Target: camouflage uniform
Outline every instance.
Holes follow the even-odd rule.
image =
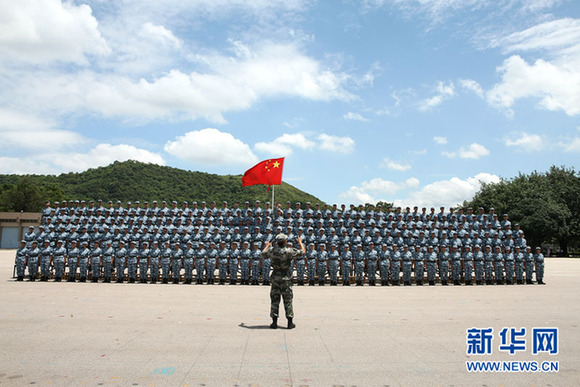
[[[26,241],[22,239],[21,243],[21,247],[19,247],[16,253],[16,260],[15,260],[17,271],[17,280],[19,281],[23,281],[25,273],[25,267],[27,252]]]
[[[341,263],[342,275],[343,285],[346,286],[350,286],[350,279],[352,264],[352,252],[349,250],[348,245],[346,245],[341,257]]]
[[[538,284],[544,284],[543,280],[544,272],[544,257],[542,253],[541,252],[541,248],[537,246],[536,251],[536,255],[535,253],[534,258],[536,269],[536,279]]]
[[[271,301],[271,306],[270,315],[273,319],[277,319],[279,314],[279,304],[282,297],[283,299],[286,316],[289,320],[294,317],[292,301],[293,296],[292,287],[292,282],[288,275],[288,269],[293,262],[294,258],[302,254],[302,251],[295,248],[281,247],[275,246],[262,253],[262,256],[271,259],[272,272],[271,279],[272,282],[270,295]]]
[[[527,284],[531,284],[533,283],[534,261],[534,255],[531,249],[531,247],[527,246],[526,248],[526,252],[524,256],[525,263],[526,283]]]
[[[368,281],[370,286],[375,286],[377,267],[377,263],[379,256],[378,252],[375,249],[374,242],[370,242],[368,247],[367,258],[367,275]]]
[[[390,250],[388,249],[386,244],[383,244],[379,256],[380,260],[379,267],[380,265],[381,286],[388,286],[390,266]]]
[[[435,285],[435,281],[437,269],[437,262],[438,260],[437,253],[433,251],[433,247],[431,245],[428,250],[429,250],[427,254],[426,261],[427,259],[427,278],[430,286],[431,286]]]

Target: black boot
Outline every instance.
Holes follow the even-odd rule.
[[[448,286],[447,280],[442,280],[441,283],[443,286]]]
[[[314,286],[315,284],[314,280],[310,280],[309,282],[309,286]]]
[[[106,278],[102,281],[105,283],[110,283],[110,279],[108,278]]]
[[[168,279],[167,278],[163,278],[162,283],[164,284],[168,284]]]
[[[17,279],[17,281],[23,281],[23,276],[18,276]]]
[[[35,282],[36,278],[35,276],[31,276],[29,280],[32,282]]]
[[[470,286],[472,286],[472,282],[471,281],[467,281],[466,280],[465,285]]]
[[[530,279],[526,279],[526,284],[533,284],[533,281]]]
[[[410,286],[410,284],[411,286],[410,281],[404,281],[404,286]]]
[[[277,324],[277,317],[273,317],[272,319],[272,323],[270,324],[270,328],[273,329],[277,329],[278,325]]]
[[[92,278],[92,281],[90,282],[97,283],[98,282],[98,278]]]
[[[417,282],[416,280],[416,285],[419,286],[423,286],[422,281],[423,280],[418,280]]]
[[[154,284],[158,281],[157,280],[156,278],[152,278],[151,281],[152,284]]]
[[[435,284],[435,281],[429,281],[429,285],[432,286],[436,285]]]
[[[86,282],[86,277],[81,277],[80,280],[80,282]]]
[[[288,322],[287,329],[292,329],[296,327],[296,326],[293,322],[293,318],[288,318]]]
[[[543,279],[541,279],[537,281],[537,284],[541,285],[545,285],[545,282],[544,284]]]
[[[324,286],[325,285],[324,281],[319,281],[319,286]]]
[[[356,286],[363,286],[362,281],[363,280],[356,280]]]

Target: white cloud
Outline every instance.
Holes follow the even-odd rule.
[[[196,163],[208,165],[251,165],[257,163],[258,159],[252,152],[249,146],[229,133],[224,132],[211,128],[208,128],[197,131],[191,131],[186,133],[182,136],[178,136],[174,141],[168,141],[164,148],[165,151],[181,159]]]
[[[454,177],[448,180],[437,181],[427,185],[417,191],[410,192],[405,199],[400,199],[394,200],[395,205],[405,207],[405,206],[434,207],[444,206],[449,207],[459,205],[465,200],[470,200],[481,187],[480,181],[487,183],[497,183],[501,180],[499,176],[487,173],[480,173],[472,177],[465,179]]]
[[[542,137],[538,135],[534,134],[530,134],[523,132],[511,136],[505,139],[505,145],[509,147],[516,147],[524,151],[529,152],[536,151],[540,151],[544,149],[544,142]]]
[[[443,151],[441,154],[447,157],[452,158],[458,157],[464,159],[478,159],[484,156],[489,155],[490,151],[482,145],[477,143],[473,143],[466,147],[462,147],[456,152],[449,152]]]
[[[80,134],[70,131],[57,129],[53,127],[55,124],[49,120],[45,120],[22,113],[6,109],[0,108],[0,135],[3,139],[0,143],[0,149],[11,150],[15,148],[20,149],[32,149],[37,150],[56,149],[60,149],[77,146],[86,141]]]
[[[41,64],[53,62],[70,62],[83,65],[88,64],[87,56],[97,55],[102,56],[110,53],[110,48],[98,29],[98,22],[92,14],[91,8],[85,4],[77,6],[69,2],[63,3],[59,0],[21,0],[15,2],[5,0],[0,2],[0,63],[4,59],[11,59],[34,64]]]
[[[478,96],[478,97],[483,98],[484,94],[483,90],[480,84],[474,80],[468,79],[461,79],[460,82],[461,87],[474,93]]]
[[[307,150],[316,148],[333,152],[346,153],[351,153],[354,149],[355,143],[353,139],[349,137],[343,137],[324,134],[320,134],[314,139],[309,139],[306,134],[298,133],[294,134],[284,134],[271,142],[257,142],[253,148],[257,151],[274,155],[281,155],[285,156],[293,153],[294,148]]]
[[[564,150],[567,152],[580,152],[580,137],[576,137],[563,144]]]
[[[354,152],[355,142],[352,138],[347,136],[343,137],[330,135],[326,134],[322,134],[317,137],[317,139],[319,142],[319,148],[323,150],[348,154]]]
[[[165,161],[161,155],[130,145],[124,144],[117,145],[105,144],[99,144],[86,153],[74,152],[54,152],[54,149],[50,149],[46,152],[26,157],[0,157],[0,173],[23,174],[56,174],[70,172],[79,172],[91,168],[109,165],[115,161],[120,161],[133,160],[161,165],[165,165]]]
[[[453,82],[446,84],[440,81],[439,81],[435,89],[436,95],[421,102],[419,106],[419,111],[426,111],[430,110],[435,107],[439,106],[443,101],[455,95],[455,90]]]
[[[115,145],[107,144],[99,144],[87,153],[68,153],[43,155],[42,159],[53,164],[63,171],[83,171],[89,168],[108,165],[115,161],[120,161],[133,160],[161,165],[165,165],[164,159],[158,154],[126,144]]]
[[[155,25],[152,23],[148,22],[142,25],[141,36],[154,40],[157,43],[171,46],[175,48],[181,48],[182,44],[181,40],[176,37],[173,32],[163,26],[159,25]]]
[[[391,170],[402,171],[406,171],[411,169],[411,165],[407,164],[399,163],[389,159],[390,158],[384,158],[380,164],[381,167],[386,168]]]
[[[434,138],[433,136],[433,141],[438,144],[441,145],[447,144],[447,138],[443,136],[435,136]]]
[[[543,57],[537,59],[532,63],[517,54],[508,57],[497,70],[502,76],[501,82],[495,85],[487,94],[487,99],[490,104],[502,108],[511,109],[517,100],[527,98],[534,98],[539,99],[539,107],[552,111],[561,110],[571,116],[580,114],[580,19],[572,19],[566,18],[543,23],[522,31],[492,41],[490,45],[494,47],[502,47],[505,53],[522,52],[540,53]]]
[[[315,146],[314,142],[308,139],[301,133],[294,134],[284,134],[271,142],[260,142],[255,144],[254,149],[257,151],[274,155],[286,156],[291,154],[293,152],[293,148],[307,149],[311,149]]]
[[[15,69],[0,79],[0,102],[7,101],[24,110],[60,115],[72,112],[99,113],[106,117],[117,118],[140,123],[156,119],[192,120],[202,118],[218,123],[225,123],[223,113],[248,109],[259,100],[277,97],[295,97],[318,101],[347,100],[355,97],[344,89],[350,75],[332,71],[316,60],[303,54],[297,45],[287,44],[263,43],[251,48],[232,41],[230,48],[236,52],[234,56],[221,54],[197,55],[194,59],[200,67],[200,71],[186,72],[177,69],[153,73],[161,75],[143,77],[136,80],[129,76],[117,73],[113,67],[108,73],[86,70],[64,74],[53,68],[32,72]]]
[[[401,190],[408,188],[417,188],[420,184],[419,180],[413,177],[412,177],[403,182],[397,183],[379,178],[375,178],[369,181],[363,181],[360,186],[353,186],[343,193],[339,194],[339,197],[355,204],[375,203],[379,201],[391,201],[387,199]]]
[[[349,112],[343,115],[343,119],[348,120],[352,120],[364,122],[369,122],[370,120],[362,116],[361,114],[352,112]]]

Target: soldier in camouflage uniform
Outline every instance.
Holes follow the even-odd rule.
[[[536,253],[534,256],[536,275],[537,284],[542,285],[546,284],[543,282],[544,270],[544,257],[541,251],[541,247],[536,247]]]
[[[153,244],[151,249],[150,262],[150,267],[151,283],[154,284],[157,282],[159,275],[159,260],[161,255],[161,251],[158,245],[158,241],[153,241]]]
[[[404,245],[402,255],[401,253],[403,268],[403,280],[404,286],[411,286],[411,279],[413,259],[413,255],[411,251],[409,251],[408,245]]]
[[[426,258],[427,264],[427,278],[430,286],[431,286],[435,285],[435,281],[437,269],[437,264],[438,258],[437,254],[434,250],[434,246],[429,246]]]
[[[530,246],[526,246],[526,252],[524,255],[525,268],[526,278],[526,284],[533,284],[533,278],[532,280],[534,269],[534,255]]]
[[[376,282],[377,263],[379,258],[379,253],[375,249],[374,242],[371,241],[368,246],[367,259],[367,275],[369,286],[375,286]]]
[[[486,245],[484,255],[485,278],[485,281],[486,285],[492,285],[493,275],[494,271],[493,252],[491,251],[491,247],[490,245]]]
[[[417,286],[422,286],[423,282],[424,268],[424,262],[425,258],[424,254],[421,250],[421,246],[416,245],[418,246],[415,246],[415,251],[413,254],[413,259],[415,267],[415,282]]]
[[[110,283],[112,271],[112,267],[113,257],[115,252],[112,246],[112,241],[108,240],[106,243],[107,246],[103,252],[103,275],[105,283]]]
[[[41,259],[40,263],[41,273],[41,281],[47,282],[50,274],[50,263],[52,255],[52,249],[50,246],[50,242],[47,238],[44,242],[44,246],[41,250]]]
[[[318,252],[315,249],[315,244],[311,242],[308,246],[308,251],[306,255],[307,263],[307,269],[309,286],[314,286],[315,282],[316,270],[316,264]]]
[[[343,246],[343,251],[341,257],[341,266],[342,274],[343,286],[350,286],[350,278],[352,266],[352,252],[351,252],[348,244]]]
[[[449,264],[450,256],[446,249],[446,245],[440,245],[440,251],[438,256],[439,262],[439,275],[441,282],[442,286],[447,286],[449,271]]]
[[[262,256],[271,258],[272,274],[272,282],[270,295],[271,301],[271,308],[270,315],[273,323],[269,326],[274,329],[277,328],[277,322],[279,314],[279,305],[281,297],[283,297],[286,316],[288,320],[288,329],[294,328],[293,318],[294,316],[292,302],[293,293],[292,292],[292,282],[288,275],[288,268],[292,265],[294,258],[306,252],[300,236],[297,240],[300,249],[286,247],[287,241],[287,236],[281,233],[277,235],[275,240],[276,246],[272,247],[270,241],[267,242],[263,251]]]
[[[22,239],[21,244],[16,253],[16,260],[15,260],[17,271],[17,281],[23,281],[24,279],[26,263],[26,256],[27,252],[26,241]]]
[[[79,281],[82,282],[86,282],[88,270],[89,259],[91,255],[91,251],[88,247],[88,242],[83,240],[82,244],[83,244],[82,249],[79,255],[79,261],[78,259],[79,267],[79,277],[80,275]]]
[[[128,251],[125,247],[125,241],[121,240],[119,242],[119,246],[115,253],[115,261],[116,273],[117,283],[121,283],[124,281],[125,271],[126,259]]]
[[[28,271],[30,279],[30,281],[35,281],[38,273],[38,266],[39,262],[40,250],[36,241],[33,241],[31,248],[27,249],[26,259],[28,267]]]
[[[520,246],[516,246],[515,249],[514,255],[515,265],[515,273],[516,283],[519,284],[523,284],[524,258],[524,254],[521,250]]]
[[[479,245],[477,245],[476,244],[474,254],[473,252],[474,257],[474,261],[475,277],[476,285],[481,285],[483,284],[484,272],[484,256],[483,252],[480,251],[481,249]]]
[[[381,286],[389,286],[390,257],[390,251],[387,244],[383,243],[381,246],[381,251],[379,252],[379,256],[380,262],[379,262],[381,282]]]

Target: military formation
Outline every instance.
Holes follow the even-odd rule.
[[[42,224],[37,228],[31,227],[24,237],[16,254],[17,279],[68,281],[164,283],[270,285],[271,261],[261,250],[279,234],[286,234],[289,248],[301,238],[306,248],[306,254],[296,258],[289,268],[289,275],[297,285],[328,285],[386,286],[435,284],[448,285],[534,284],[543,284],[544,258],[540,247],[531,248],[518,224],[512,226],[508,214],[498,215],[493,208],[473,210],[436,209],[365,207],[291,203],[271,208],[270,202],[234,203],[230,208],[225,201],[219,207],[216,203],[138,202],[104,202],[94,201],[47,202],[42,213]]]

